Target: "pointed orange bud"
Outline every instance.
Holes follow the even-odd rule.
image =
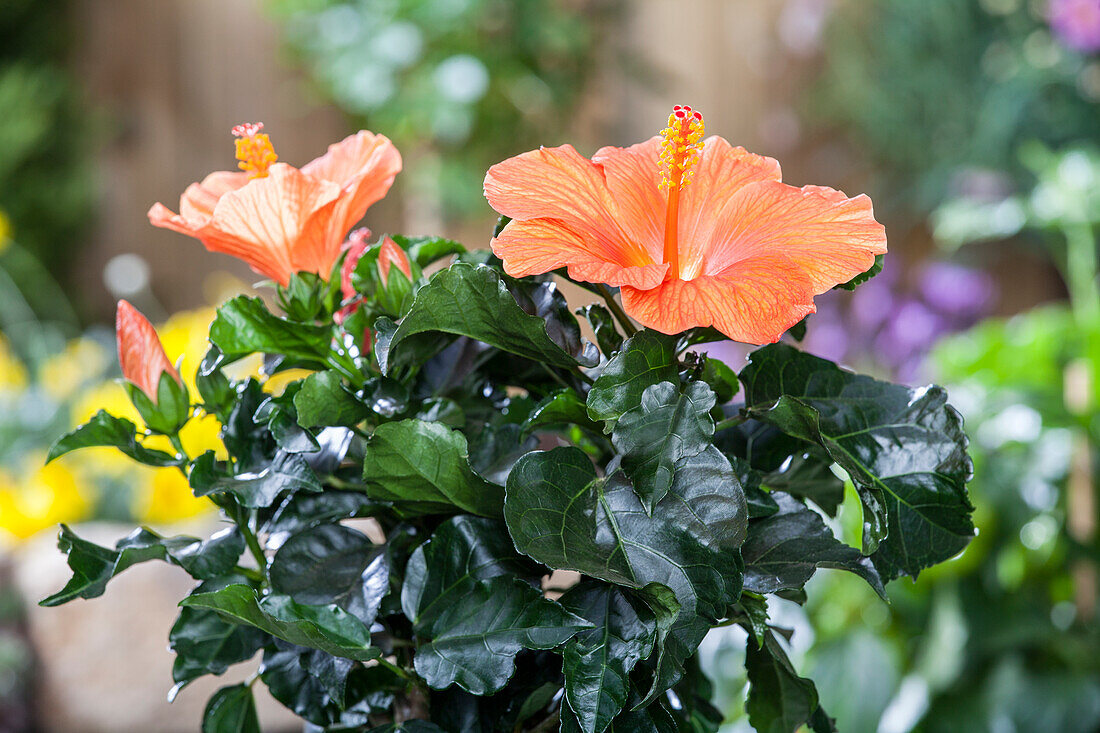
[[[379,272],[382,286],[386,288],[391,265],[396,265],[411,282],[412,276],[411,267],[407,255],[388,235],[383,240],[379,254],[378,263]]]
[[[158,387],[161,375],[166,372],[178,382],[182,384],[179,374],[166,355],[155,329],[149,321],[127,301],[120,300],[117,307],[116,318],[116,332],[119,360],[124,378],[136,386],[155,403],[157,399]]]

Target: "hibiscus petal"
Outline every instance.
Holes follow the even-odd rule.
[[[593,162],[602,167],[606,178],[606,183],[617,205],[621,224],[633,238],[645,247],[653,261],[660,262],[663,257],[663,242],[667,193],[658,188],[661,178],[658,159],[661,137],[655,136],[649,140],[626,148],[610,147],[601,148],[592,158]]]
[[[145,317],[127,301],[119,300],[116,313],[116,332],[119,360],[123,377],[135,385],[155,402],[157,398],[158,387],[161,374],[166,372],[179,382],[181,377],[168,359],[155,329]]]
[[[780,253],[771,253],[737,263],[720,275],[703,276],[690,280],[670,280],[648,291],[624,286],[621,291],[624,308],[629,315],[644,325],[664,333],[675,334],[693,327],[713,326],[733,340],[745,343],[758,344],[775,342],[785,331],[807,315],[814,312],[812,283],[800,266]]]
[[[745,186],[757,182],[782,180],[779,162],[771,158],[751,153],[740,147],[734,147],[721,137],[714,136],[705,140],[692,180],[681,192],[678,228],[679,256],[684,273],[698,274],[699,263],[706,257],[713,239],[713,231],[717,223],[716,213]]]
[[[302,172],[317,179],[336,182],[342,191],[330,220],[325,252],[317,255],[327,257],[330,249],[338,252],[345,235],[362,219],[369,207],[384,197],[390,188],[396,176],[402,169],[402,159],[397,149],[387,137],[362,130],[329,147],[327,153],[302,167]]]
[[[811,283],[816,295],[869,269],[878,255],[886,252],[885,228],[875,220],[870,199],[862,195],[850,199],[837,190],[816,186],[798,188],[772,181],[751,183],[737,191],[714,216],[701,248],[703,260],[684,264],[684,277],[695,275],[689,264],[698,267],[701,274],[719,274],[742,261],[778,251],[795,264]]]
[[[604,178],[602,168],[582,156],[569,144],[554,148],[544,148],[519,155],[492,166],[487,173],[484,184],[485,195],[495,210],[515,220],[524,221],[543,219],[560,221],[585,241],[585,250],[602,261],[623,267],[651,265],[655,262],[645,244],[630,236],[620,223],[621,218],[618,206]],[[562,241],[562,247],[568,251],[576,251],[573,241]]]
[[[206,223],[212,216],[218,200],[225,194],[243,187],[250,180],[246,172],[216,171],[205,177],[201,183],[192,183],[185,191],[180,200],[180,215],[186,220],[200,224]]]
[[[542,274],[567,266],[570,278],[588,282],[603,283],[613,286],[631,285],[640,288],[656,287],[663,279],[669,265],[663,263],[638,266],[625,266],[608,262],[590,248],[591,239],[582,236],[561,222],[542,219],[529,221],[512,220],[491,243],[492,251],[504,261],[505,272],[514,277]]]
[[[254,179],[241,189],[225,194],[217,204],[212,220],[198,235],[208,249],[233,255],[245,261],[257,271],[285,285],[293,272],[308,271],[327,276],[339,252],[339,243],[330,258],[324,245],[333,208],[340,194],[340,187],[334,183],[317,179],[285,164],[277,163],[270,168],[268,177]]]

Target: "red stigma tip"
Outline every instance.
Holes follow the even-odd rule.
[[[239,138],[245,138],[254,136],[264,129],[264,125],[261,121],[256,123],[244,123],[234,126],[231,131],[232,135]]]

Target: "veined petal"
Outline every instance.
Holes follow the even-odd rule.
[[[505,271],[514,278],[544,273],[566,267],[571,278],[587,282],[604,283],[616,287],[628,285],[644,289],[654,287],[662,281],[668,268],[668,264],[622,265],[607,261],[589,247],[591,241],[561,222],[543,219],[527,221],[512,220],[491,243],[492,251],[504,261]]]
[[[714,216],[705,241],[701,243],[704,259],[697,265],[699,274],[719,275],[743,260],[756,258],[766,253],[779,252],[797,266],[812,285],[814,294],[819,294],[862,273],[872,266],[876,255],[886,253],[885,228],[875,220],[870,199],[862,195],[848,199],[842,192],[825,187],[807,186],[801,189],[773,181],[750,184],[737,191]],[[686,279],[696,273],[688,269],[684,271]]]
[[[555,148],[543,148],[516,156],[490,167],[484,185],[485,195],[494,209],[516,221],[530,221],[538,219],[559,221],[584,240],[588,252],[602,261],[623,267],[651,265],[655,262],[647,247],[630,234],[622,222],[618,205],[605,180],[602,168],[579,154],[571,145],[565,145]],[[564,242],[563,247],[570,251],[575,249],[572,242]]]
[[[338,252],[345,235],[362,219],[369,207],[384,197],[390,188],[396,176],[402,169],[402,159],[397,149],[388,138],[363,130],[329,146],[325,154],[302,167],[302,172],[312,177],[337,183],[341,188],[340,198],[333,210],[326,243]]]
[[[678,227],[679,258],[684,272],[700,272],[699,265],[707,257],[714,239],[714,229],[719,223],[716,214],[747,185],[758,182],[778,182],[782,179],[780,165],[775,159],[750,153],[741,147],[734,147],[721,137],[713,136],[705,140],[691,183],[682,189]]]
[[[658,187],[661,179],[658,158],[660,151],[660,136],[655,136],[647,141],[625,148],[608,146],[600,149],[591,160],[603,169],[608,187],[618,208],[619,221],[632,238],[644,247],[654,262],[661,262],[663,254],[664,219],[668,195]]]
[[[309,176],[286,164],[276,163],[269,170],[268,177],[254,179],[241,189],[225,194],[218,203],[210,224],[200,237],[209,250],[224,252],[243,259],[255,269],[285,285],[293,272],[304,270],[327,276],[339,251],[339,242],[330,259],[324,245],[333,208],[340,194],[340,185]]]
[[[760,344],[775,342],[789,328],[810,313],[815,312],[812,282],[801,266],[776,251],[739,262],[718,275],[702,276],[692,280],[669,280],[648,291],[624,286],[621,291],[624,308],[629,315],[644,325],[669,334],[675,334],[693,327],[713,326],[733,340],[745,343]]]
[[[249,180],[248,174],[243,172],[217,171],[205,177],[201,183],[192,183],[185,191],[180,200],[180,215],[186,220],[200,224],[207,222],[212,216],[218,200],[225,194],[243,187]]]
[[[168,359],[155,329],[145,317],[127,301],[119,300],[116,313],[116,334],[119,360],[123,377],[139,388],[156,403],[161,374],[166,372],[178,382],[182,381],[177,371]]]

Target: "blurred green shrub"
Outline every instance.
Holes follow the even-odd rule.
[[[70,20],[68,0],[5,0],[0,16],[0,200],[0,207],[10,219],[22,245],[56,275],[62,278],[92,214],[93,192],[88,155],[90,134],[88,116],[83,110],[78,89],[66,67],[71,43],[68,24]]]
[[[480,187],[486,169],[497,161],[540,144],[557,144],[579,106],[580,95],[597,68],[615,59],[603,44],[604,28],[621,0],[519,1],[483,0],[268,0],[268,7],[284,24],[289,45],[299,54],[322,91],[353,118],[355,125],[385,132],[416,165],[405,164],[414,195],[440,205],[444,216],[458,216],[485,209]]]
[[[1008,172],[1014,180],[1028,177],[1014,153],[1023,142],[1036,139],[1057,147],[1072,141],[1100,141],[1100,60],[1074,48],[1050,30],[1044,3],[1025,0],[848,0],[833,17],[827,35],[824,71],[810,101],[815,121],[838,126],[875,167],[876,188],[889,195],[888,206],[920,218],[957,191],[989,181],[980,171]],[[888,201],[876,195],[876,203]]]

